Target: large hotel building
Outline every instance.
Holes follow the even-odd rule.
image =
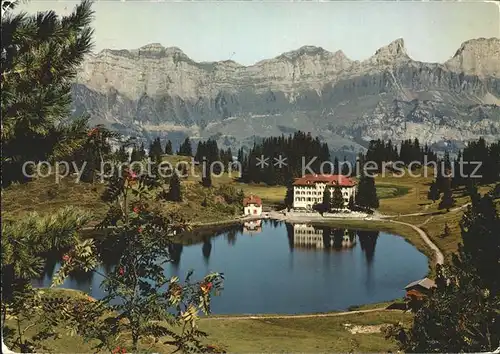
[[[356,182],[349,177],[342,175],[333,175],[309,174],[295,180],[293,184],[293,209],[312,209],[313,205],[322,203],[325,188],[329,188],[332,195],[333,195],[334,187],[340,187],[344,200],[344,208],[348,208],[350,197],[355,198],[356,190]]]

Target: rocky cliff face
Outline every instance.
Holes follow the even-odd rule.
[[[212,62],[194,62],[177,47],[165,48],[158,44],[151,44],[135,50],[105,50],[87,59],[74,86],[75,113],[89,112],[94,123],[104,123],[127,134],[143,135],[146,139],[158,135],[165,135],[174,140],[182,139],[185,135],[202,138],[216,136],[222,145],[237,147],[258,137],[290,133],[299,129],[323,137],[333,148],[358,150],[371,138],[381,137],[396,140],[416,137],[428,143],[437,143],[444,140],[466,141],[482,135],[491,140],[500,138],[500,39],[474,39],[464,43],[451,60],[443,64],[416,62],[407,55],[403,40],[399,39],[380,49],[370,58],[364,61],[352,61],[340,51],[332,53],[318,47],[306,46],[251,66],[242,66],[232,61]]]

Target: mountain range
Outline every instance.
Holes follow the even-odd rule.
[[[159,136],[170,139],[176,144],[186,136],[196,139],[216,138],[221,147],[237,148],[253,144],[254,140],[262,137],[293,133],[296,129],[309,132],[327,142],[332,150],[347,154],[363,150],[369,140],[375,138],[399,140],[414,138],[438,148],[444,144],[458,146],[480,136],[492,141],[500,138],[500,38],[482,38],[465,41],[452,57],[444,63],[430,63],[415,61],[407,54],[403,39],[398,39],[376,51],[373,56],[363,61],[350,60],[342,51],[330,52],[320,47],[306,46],[246,67],[230,60],[215,62],[196,62],[176,47],[165,48],[159,44],[150,44],[135,50],[104,50],[87,58],[80,69],[73,87],[74,114],[89,113],[93,124],[104,124],[128,136],[139,136],[146,140]]]

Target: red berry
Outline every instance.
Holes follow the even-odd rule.
[[[66,254],[62,257],[65,262],[67,262],[72,258],[68,255]]]
[[[133,179],[137,178],[137,174],[135,172],[131,171],[129,171],[129,176],[132,180]]]
[[[124,271],[123,267],[120,267],[118,272],[120,276],[124,275],[125,272]]]
[[[143,229],[142,227],[139,227],[138,230],[139,233],[142,233]]]
[[[139,213],[140,210],[139,207],[134,207],[133,209],[134,213]]]

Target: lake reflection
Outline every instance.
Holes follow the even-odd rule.
[[[200,278],[210,271],[224,272],[226,281],[222,295],[213,299],[212,309],[214,313],[224,314],[249,313],[303,313],[345,309],[352,305],[390,300],[404,295],[404,286],[411,281],[424,277],[428,269],[426,257],[400,237],[377,231],[367,231],[306,224],[291,224],[270,220],[259,220],[210,232],[198,231],[184,235],[185,245],[173,244],[170,250],[173,261],[164,268],[168,276],[178,275],[182,280],[189,270],[193,268],[195,278]],[[62,286],[82,290],[99,299],[105,295],[99,286],[103,276],[95,273],[79,273],[71,276]],[[50,277],[59,267],[57,261],[47,265],[43,278],[34,281],[34,285],[45,286],[50,285]],[[99,272],[104,274],[115,266],[117,250],[113,250],[105,257],[106,263],[99,268]]]

